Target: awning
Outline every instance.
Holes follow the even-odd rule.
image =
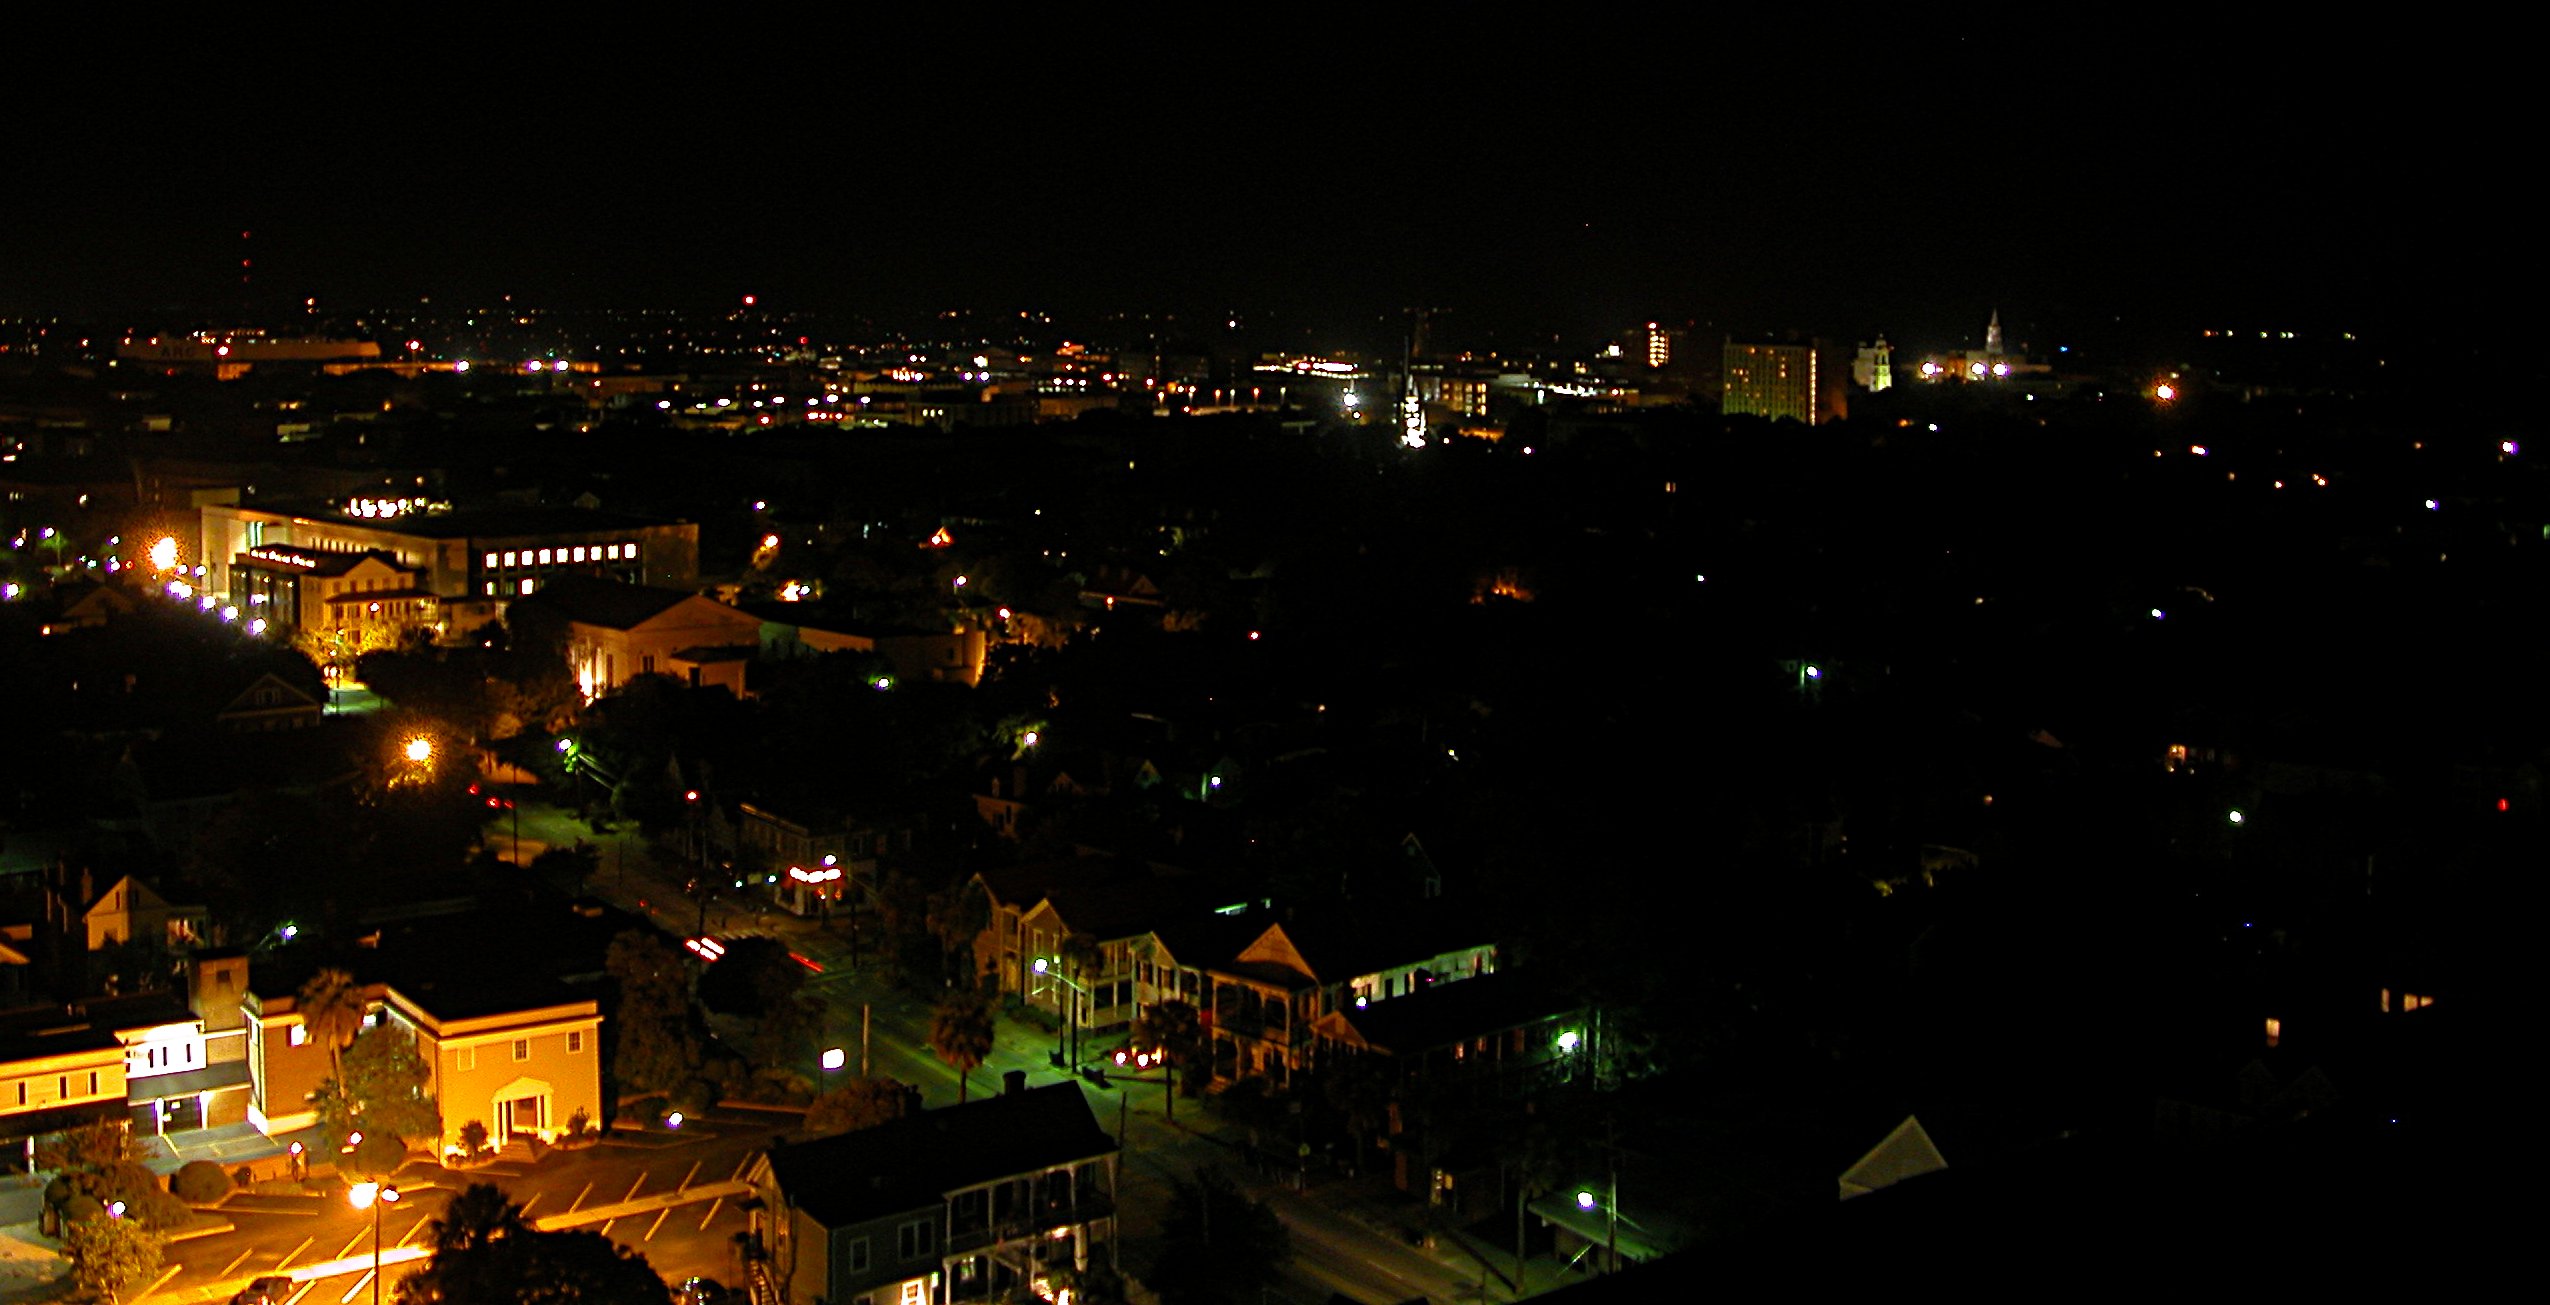
[[[145,1104],[228,1087],[246,1086],[251,1080],[248,1062],[241,1060],[216,1064],[189,1071],[127,1079],[127,1101],[132,1104]]]

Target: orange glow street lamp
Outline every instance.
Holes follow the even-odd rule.
[[[348,1202],[357,1210],[369,1209],[372,1213],[373,1235],[372,1274],[372,1293],[374,1305],[380,1305],[382,1297],[381,1282],[381,1209],[385,1205],[398,1203],[402,1196],[396,1187],[373,1181],[354,1183],[348,1190]]]

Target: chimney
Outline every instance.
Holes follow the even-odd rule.
[[[1010,1070],[1003,1073],[1003,1095],[1008,1096],[1022,1094],[1026,1089],[1027,1072],[1023,1070]]]

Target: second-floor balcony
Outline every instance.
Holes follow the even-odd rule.
[[[1110,1217],[1116,1211],[1111,1197],[1105,1193],[1082,1192],[1076,1200],[1046,1201],[1029,1211],[1013,1212],[1002,1218],[993,1219],[952,1217],[944,1245],[949,1256],[967,1255],[998,1244],[1038,1238],[1056,1229]]]

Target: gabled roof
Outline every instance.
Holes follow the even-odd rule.
[[[1069,931],[1109,942],[1153,932],[1170,921],[1184,919],[1228,900],[1235,891],[1222,880],[1179,877],[1146,877],[1141,879],[1110,882],[1057,884],[1047,891],[1041,902]]]
[[[1947,1161],[1914,1115],[1907,1115],[1890,1133],[1839,1177],[1840,1200],[1870,1193],[1903,1180],[1947,1168]]]
[[[870,1129],[773,1148],[768,1155],[773,1177],[783,1198],[826,1228],[839,1228],[901,1212],[936,1207],[952,1192],[1004,1178],[1094,1159],[1117,1151],[1116,1142],[1100,1127],[1079,1083],[1065,1082],[920,1113]]]
[[[155,910],[173,910],[202,909],[175,906],[141,878],[127,874],[107,880],[99,888],[94,898],[82,911],[83,919],[99,915],[117,888],[128,889],[128,894],[116,913],[128,913]]]
[[[1500,972],[1443,984],[1416,993],[1377,1002],[1361,1009],[1345,1008],[1321,1016],[1315,1028],[1321,1036],[1389,1054],[1412,1055],[1543,1020],[1567,1016],[1584,1010],[1584,1001],[1545,986],[1531,976]]]
[[[1141,868],[1113,857],[1095,856],[1033,862],[979,872],[976,877],[996,906],[1028,909],[1057,890],[1075,887],[1125,882],[1148,883],[1153,881]]]
[[[1241,950],[1239,960],[1289,962],[1285,953],[1299,957],[1311,976],[1323,983],[1340,983],[1471,947],[1490,945],[1494,940],[1491,930],[1438,903],[1424,910],[1384,912],[1348,908],[1302,912],[1267,927],[1260,937]]]
[[[289,709],[317,710],[322,707],[321,701],[278,675],[269,672],[262,675],[230,700],[217,714],[217,718],[240,714]]]
[[[697,596],[683,591],[627,584],[588,576],[561,576],[550,581],[529,599],[521,600],[554,608],[574,622],[610,629],[631,630]]]

